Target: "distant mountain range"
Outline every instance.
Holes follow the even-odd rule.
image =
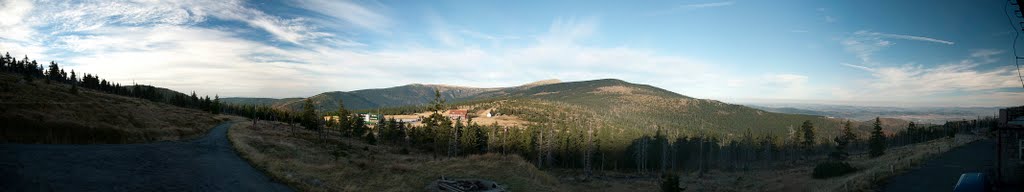
[[[566,82],[547,80],[513,87],[493,88],[479,88],[443,85],[415,84],[379,89],[368,89],[344,92],[340,91],[322,93],[310,97],[321,111],[336,111],[339,99],[343,100],[346,108],[355,110],[396,107],[428,104],[434,97],[434,90],[439,90],[443,98],[450,102],[472,103],[462,107],[474,110],[495,110],[519,117],[530,122],[567,124],[580,122],[564,122],[565,119],[582,119],[602,129],[624,131],[623,134],[651,134],[661,127],[675,134],[711,134],[726,138],[734,138],[748,132],[756,134],[789,135],[805,120],[812,121],[824,136],[836,133],[842,120],[815,115],[775,113],[740,105],[730,104],[712,100],[693,98],[649,85],[635,84],[615,79],[602,79],[588,81]],[[226,103],[267,105],[280,109],[299,110],[303,98],[270,99],[265,98],[221,98]]]
[[[897,118],[911,121],[928,123],[933,124],[941,124],[947,121],[969,119],[975,119],[979,117],[992,116],[996,115],[1000,107],[888,107],[866,106],[833,105],[821,104],[765,104],[744,104],[748,106],[772,112],[798,114],[817,115],[858,120],[859,121],[869,120],[879,116],[884,117]]]

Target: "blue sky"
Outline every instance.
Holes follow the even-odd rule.
[[[514,86],[548,78],[568,81],[613,78],[660,87],[689,96],[731,102],[786,102],[864,105],[929,106],[1002,106],[1024,104],[1024,90],[1017,76],[1011,45],[1015,33],[1003,12],[1006,1],[572,1],[340,1],[318,0],[255,1],[224,0],[220,1],[49,1],[0,0],[0,14],[0,50],[15,55],[57,61],[65,66],[120,82],[136,82],[213,95],[259,97],[303,97],[328,91],[389,87],[413,83],[447,84],[480,87]]]

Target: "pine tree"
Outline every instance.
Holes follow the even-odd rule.
[[[886,151],[885,137],[882,132],[881,124],[880,122],[880,118],[876,117],[876,121],[874,123],[874,129],[871,134],[869,146],[870,147],[869,156],[873,158],[878,157],[884,155],[885,149]]]
[[[354,121],[352,122],[352,126],[351,128],[353,132],[353,137],[360,138],[358,137],[362,137],[365,135],[368,128],[366,124],[365,119],[359,114],[355,114],[353,115]]]
[[[314,106],[311,100],[309,99],[305,99],[303,106],[303,111],[302,115],[303,121],[303,126],[308,129],[311,130],[319,130],[319,125]],[[195,97],[193,96],[193,98],[197,98]]]
[[[77,83],[78,85],[76,74],[72,69],[70,78],[71,88],[70,92],[73,94],[77,94],[78,92],[78,88]]]
[[[830,157],[837,160],[844,160],[848,157],[847,148],[850,143],[856,140],[856,135],[853,134],[850,121],[846,121],[843,128],[841,131],[841,134],[833,139],[836,144],[835,151],[830,154]]]
[[[472,127],[475,134],[475,142],[474,140],[475,145],[474,147],[476,151],[475,152],[479,154],[487,153],[489,149],[488,150],[488,145],[489,139],[487,134],[482,127],[474,122],[471,126]]]
[[[338,129],[342,136],[350,136],[351,134],[351,128],[350,113],[346,110],[342,99],[339,98],[338,104],[339,104],[337,115],[337,123]]]
[[[815,142],[815,138],[814,127],[812,123],[808,120],[803,122],[801,126],[802,139],[801,144],[805,149],[807,153],[810,153],[813,149]]]
[[[841,137],[843,137],[843,139],[847,140],[848,143],[855,143],[858,139],[857,135],[853,132],[852,128],[852,124],[848,119],[844,124],[844,126],[842,130]]]
[[[460,117],[459,119],[456,119],[455,123],[454,128],[452,131],[451,136],[449,139],[449,147],[448,156],[451,157],[457,156],[461,153],[459,151],[462,146],[461,138],[459,137],[463,134],[462,133],[464,127]]]

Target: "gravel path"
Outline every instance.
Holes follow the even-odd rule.
[[[929,192],[944,191],[952,191],[958,181],[961,174],[969,172],[983,172],[994,178],[996,142],[992,139],[987,139],[956,148],[943,154],[938,157],[927,162],[919,168],[891,178],[887,181],[884,191],[914,192],[915,191]]]
[[[0,144],[0,191],[291,191],[288,187],[273,181],[238,156],[226,137],[226,132],[232,123],[224,123],[213,129],[204,137],[193,140],[137,144],[50,145],[38,144]]]

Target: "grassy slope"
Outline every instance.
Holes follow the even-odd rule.
[[[617,129],[651,129],[646,131],[653,133],[654,125],[666,127],[680,135],[696,135],[702,130],[707,134],[717,135],[724,138],[734,138],[749,130],[756,135],[767,134],[781,136],[788,134],[806,120],[813,122],[821,135],[831,135],[837,132],[841,121],[820,116],[772,113],[739,105],[724,103],[712,100],[696,99],[651,86],[630,83],[618,80],[607,79],[600,80],[563,83],[539,86],[510,94],[509,98],[516,101],[512,105],[491,104],[486,107],[499,106],[512,110],[521,111],[521,114],[544,114],[524,118],[536,122],[548,122],[555,121],[561,117],[574,115],[591,116],[588,120],[603,122],[607,126]]]
[[[44,80],[38,79],[30,83],[24,81],[18,76],[6,73],[0,73],[0,128],[0,142],[35,143],[134,143],[187,138],[203,134],[218,122],[208,113],[145,100],[114,95],[80,88],[78,94],[72,94],[68,91],[71,86],[57,83],[46,84]]]
[[[855,191],[874,191],[878,184],[883,183],[887,178],[913,169],[922,163],[936,156],[949,150],[981,139],[981,136],[971,135],[959,135],[954,139],[947,138],[916,144],[887,149],[886,154],[880,157],[872,159],[863,154],[851,156],[849,161],[858,171],[847,175],[826,179],[812,179],[811,174],[816,162],[825,161],[821,158],[809,161],[798,161],[785,165],[778,165],[773,168],[757,170],[734,172],[713,171],[703,177],[698,177],[695,173],[683,177],[680,185],[689,187],[689,190],[702,191],[834,191],[838,192]]]
[[[318,141],[315,133],[279,123],[261,122],[255,128],[247,121],[243,123],[236,123],[229,131],[228,138],[242,156],[276,179],[304,191],[420,191],[432,181],[442,176],[458,178],[481,178],[493,180],[506,185],[513,191],[564,191],[559,187],[558,181],[517,156],[491,154],[456,158],[435,158],[428,154],[421,154],[414,150],[409,154],[401,154],[399,147],[381,145],[371,146],[357,140],[347,139],[339,140],[337,136],[333,136],[324,144]],[[332,155],[333,147],[345,142],[346,147],[337,159]]]

